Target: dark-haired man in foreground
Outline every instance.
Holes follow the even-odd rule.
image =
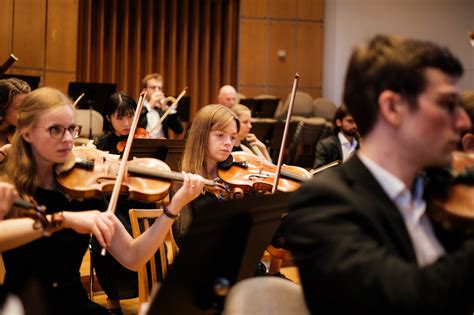
[[[361,136],[364,140],[360,150],[347,162],[317,175],[297,191],[292,198],[287,219],[287,241],[298,265],[307,304],[313,314],[431,314],[472,314],[474,310],[474,240],[442,229],[429,217],[423,197],[423,181],[418,176],[424,168],[449,165],[452,151],[456,149],[463,131],[472,127],[465,110],[459,104],[459,88],[457,83],[463,72],[460,62],[446,49],[429,42],[380,35],[373,38],[366,47],[355,49],[351,57],[345,81],[344,101],[356,122]]]

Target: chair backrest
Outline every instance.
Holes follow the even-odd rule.
[[[102,115],[98,112],[94,110],[84,109],[77,109],[76,118],[76,123],[82,127],[81,132],[79,136],[82,138],[89,138],[89,137],[93,138],[101,135],[103,131],[103,123],[104,119]],[[89,127],[92,126],[92,129]]]
[[[161,274],[158,274],[157,269],[156,255],[152,256],[146,265],[142,266],[138,271],[139,304],[149,301],[150,293],[151,289],[156,286],[158,282],[162,282],[167,273],[168,267],[166,244],[164,241],[159,248],[157,253],[159,257],[161,267],[159,270]],[[162,209],[130,209],[129,213],[132,229],[132,234],[134,238],[136,238],[146,231],[153,224],[154,220],[163,214]],[[177,253],[177,248],[175,245],[171,228],[169,232],[169,238],[172,250],[171,253],[173,259]]]
[[[313,109],[312,111],[313,103],[313,99],[311,95],[305,92],[297,91],[295,95],[295,99],[294,104],[292,115],[298,116],[309,117],[313,117]],[[287,98],[283,105],[276,110],[275,115],[275,119],[285,119],[288,111],[290,100],[291,102],[291,92]]]
[[[301,286],[288,280],[283,279],[276,277],[255,277],[240,281],[230,289],[225,301],[225,306],[222,315],[239,315],[252,314],[285,315],[289,314],[296,315],[309,315],[310,313],[307,308],[304,299],[303,291]]]
[[[331,122],[334,116],[337,109],[337,108],[336,104],[329,100],[324,98],[318,98],[314,100],[313,105],[313,116],[317,117],[321,117],[324,118],[330,122]]]

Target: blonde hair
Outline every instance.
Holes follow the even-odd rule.
[[[246,106],[242,104],[236,104],[231,107],[231,109],[239,118],[242,113],[247,111],[251,113],[251,110]]]
[[[181,164],[181,168],[183,171],[198,174],[206,178],[211,178],[206,167],[206,161],[208,153],[208,140],[210,132],[216,130],[224,130],[227,126],[233,122],[235,122],[237,127],[237,132],[240,128],[240,124],[237,116],[230,109],[220,105],[208,105],[201,108],[194,119],[188,136]]]
[[[14,184],[21,197],[29,200],[33,197],[38,186],[37,170],[33,160],[31,144],[23,139],[22,134],[27,130],[31,129],[37,122],[41,114],[49,110],[63,106],[69,106],[75,110],[70,99],[61,92],[52,88],[43,87],[33,91],[27,96],[20,107],[18,115],[18,124],[11,146],[10,150],[1,166],[0,172],[1,176],[1,180]]]
[[[0,123],[2,123],[7,111],[8,107],[12,100],[15,95],[31,93],[31,89],[27,82],[16,78],[10,78],[8,79],[4,79],[0,80]]]
[[[144,89],[146,89],[148,84],[148,81],[152,79],[156,79],[158,81],[164,82],[162,75],[161,75],[157,73],[150,73],[152,74],[147,74],[142,80],[142,85]]]

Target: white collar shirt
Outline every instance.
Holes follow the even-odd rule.
[[[342,157],[344,163],[355,151],[357,147],[358,143],[356,139],[353,139],[352,143],[348,141],[348,140],[341,131],[340,133],[339,131],[338,136],[341,145],[342,151],[343,156]]]
[[[145,101],[144,104],[147,110],[147,112],[146,116],[147,120],[146,131],[150,133],[150,138],[165,138],[164,132],[162,126],[156,127],[160,120],[160,115],[158,111],[154,108],[152,108],[148,102],[149,101]]]
[[[413,245],[419,266],[429,265],[445,254],[445,249],[434,234],[433,228],[426,212],[426,203],[423,199],[423,180],[420,176],[415,181],[413,193],[409,190],[401,180],[359,152],[359,157],[362,162],[370,171],[390,198],[398,208],[406,226]]]

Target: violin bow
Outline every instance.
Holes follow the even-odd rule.
[[[12,54],[11,54],[9,58],[4,62],[4,64],[0,66],[0,74],[4,74],[17,60],[18,62],[18,58]]]
[[[126,173],[127,163],[131,147],[134,137],[135,132],[138,124],[140,115],[146,95],[146,92],[142,92],[139,99],[132,124],[130,130],[125,147],[124,149],[120,166],[108,206],[107,211],[114,212],[116,208],[120,192],[121,187],[125,173]],[[101,252],[102,256],[105,256],[105,248],[103,248]]]
[[[158,122],[149,133],[149,138],[151,135],[151,134],[157,130],[160,131],[162,127],[162,123],[164,120],[175,107],[181,99],[185,94],[187,89],[187,87],[185,87],[174,102],[168,108]]]
[[[272,195],[276,192],[281,170],[282,163],[283,159],[284,149],[286,145],[286,141],[290,122],[294,104],[296,92],[300,75],[296,73],[294,78],[291,96],[287,115],[281,144],[280,149],[278,160],[276,167],[275,177],[272,189]]]

